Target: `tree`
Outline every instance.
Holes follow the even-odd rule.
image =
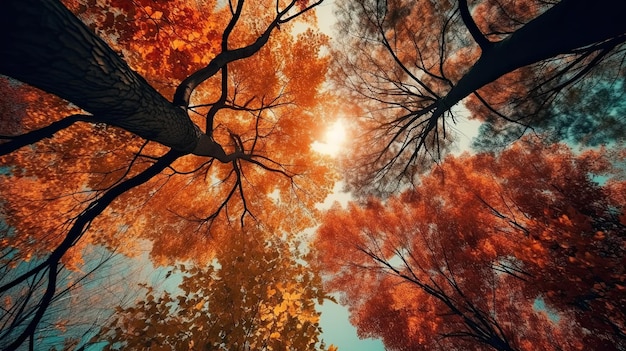
[[[246,229],[246,232],[233,234],[233,240],[219,249],[212,264],[208,266],[180,265],[173,270],[175,275],[183,275],[177,291],[164,291],[160,295],[150,287],[146,288],[146,296],[133,306],[120,309],[115,320],[98,335],[91,342],[107,341],[110,349],[180,350],[190,348],[207,349],[240,350],[300,350],[325,349],[324,344],[318,339],[321,329],[318,324],[319,314],[315,309],[315,303],[327,298],[322,291],[320,279],[307,266],[302,264],[304,256],[299,252],[299,248],[291,246],[272,233],[266,233],[257,229]]]
[[[1,346],[11,349],[36,338],[38,324],[59,291],[59,271],[81,266],[81,251],[91,243],[121,250],[130,256],[143,238],[151,241],[151,256],[158,265],[183,260],[210,262],[216,248],[247,222],[261,223],[271,231],[289,236],[314,223],[317,215],[313,205],[325,197],[335,178],[328,163],[309,149],[317,133],[307,124],[323,124],[327,117],[316,104],[324,94],[320,88],[329,60],[318,53],[328,39],[309,28],[294,38],[291,30],[296,20],[310,27],[315,19],[312,10],[322,1],[230,2],[221,7],[219,2],[100,1],[66,2],[81,20],[55,0],[4,1],[0,21],[1,73],[15,79],[1,77],[2,101],[2,176],[0,182],[2,197],[2,265],[8,269],[21,260],[36,262],[27,271],[3,277],[0,288],[3,296],[26,294],[24,306],[7,323],[12,332],[2,334]],[[172,96],[173,104],[163,96]]]
[[[342,301],[350,307],[353,322],[362,336],[381,337],[389,349],[432,350],[482,350],[487,346],[499,350],[622,349],[625,343],[626,315],[624,308],[624,246],[626,229],[623,170],[612,165],[623,160],[623,148],[618,154],[602,150],[575,155],[564,145],[548,145],[522,140],[498,156],[485,154],[450,157],[424,177],[419,185],[384,201],[375,198],[343,208],[335,207],[326,216],[313,244],[316,265],[322,272],[329,290],[343,293]],[[610,177],[602,186],[594,181],[596,176]]]
[[[513,119],[508,121],[488,112],[480,102],[468,100],[467,105],[469,109],[478,111],[480,116],[487,116],[479,131],[479,135],[473,141],[473,148],[480,151],[491,152],[503,149],[528,131],[543,135],[545,139],[555,142],[563,141],[589,147],[595,147],[621,141],[626,132],[626,114],[624,103],[624,72],[618,72],[617,76],[611,66],[603,70],[597,68],[588,74],[587,79],[583,82],[579,82],[560,95],[548,106],[543,106],[534,114],[516,114],[512,110],[509,116],[514,115]],[[483,94],[488,96],[489,92],[483,90]]]
[[[364,137],[354,155],[348,157],[359,165],[346,174],[354,187],[377,192],[390,193],[413,180],[415,175],[428,169],[425,165],[444,156],[454,135],[452,122],[456,122],[460,115],[453,107],[467,97],[471,110],[477,112],[472,118],[516,121],[533,126],[531,117],[559,98],[568,88],[592,73],[599,67],[609,69],[613,77],[622,76],[623,43],[626,37],[626,28],[617,13],[622,13],[625,5],[620,1],[607,0],[590,6],[586,1],[566,0],[557,2],[531,1],[508,2],[491,0],[470,3],[466,1],[421,1],[416,4],[400,1],[364,0],[355,2],[340,2],[339,19],[342,41],[333,53],[336,58],[335,82],[362,107],[362,117],[358,123]]]

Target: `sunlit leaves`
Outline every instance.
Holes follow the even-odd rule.
[[[119,164],[130,159],[133,151],[139,151],[138,141],[120,129],[82,123],[75,123],[51,139],[46,139],[34,146],[24,147],[1,158],[5,171],[0,179],[0,190],[3,195],[3,220],[15,230],[5,237],[7,246],[15,248],[21,253],[11,258],[16,260],[20,257],[39,257],[49,252],[64,239],[64,232],[71,224],[73,218],[69,214],[81,212],[96,196],[99,190],[107,187],[124,175],[125,168]],[[49,124],[65,115],[80,112],[59,99],[17,82],[5,78],[1,82],[4,90],[15,98],[2,102],[8,112],[3,131],[9,136],[18,135]],[[67,258],[68,262],[80,258],[72,253],[73,259]],[[115,143],[126,143],[125,147],[117,147]],[[15,110],[10,108],[21,107]]]
[[[99,0],[69,1],[65,3],[115,50],[108,58],[122,59],[148,80],[135,93],[154,96],[152,88],[170,99],[180,81],[212,63],[218,66],[213,76],[201,80],[182,106],[203,133],[225,150],[214,158],[168,153],[178,159],[148,176],[145,171],[155,164],[163,165],[167,147],[84,117],[72,125],[3,157],[0,184],[4,237],[1,246],[8,268],[21,260],[47,259],[51,269],[45,294],[50,296],[58,291],[55,280],[58,256],[66,267],[79,270],[82,257],[79,252],[92,243],[129,256],[137,255],[138,248],[150,251],[153,262],[160,266],[185,260],[201,266],[210,263],[242,228],[260,228],[286,240],[294,239],[297,233],[316,224],[318,214],[315,205],[326,197],[336,179],[330,163],[310,149],[318,128],[323,131],[324,122],[335,118],[322,113],[322,85],[329,61],[322,53],[328,39],[315,32],[313,11],[306,11],[317,3],[302,1],[246,1],[241,12],[233,5],[215,1],[176,2]],[[20,135],[80,111],[63,102],[4,78],[1,87],[4,96],[17,96],[13,102],[3,101],[0,109],[11,116],[2,122],[6,140],[20,139]],[[314,297],[304,291],[310,285],[303,266],[298,264],[291,268],[300,270],[303,286],[277,284],[275,296],[286,298],[266,305],[272,311],[278,306],[272,323],[289,325],[290,330],[277,336],[274,330],[266,336],[281,345],[317,329],[317,317],[311,305],[301,302]],[[166,315],[173,302],[188,304],[189,310],[200,311],[208,308],[201,297],[189,296],[190,301],[160,299],[149,290],[148,311]],[[220,60],[241,47],[249,51],[242,62],[211,61],[221,53]],[[310,29],[294,37],[292,18]],[[252,47],[261,34],[272,39],[256,48]],[[124,79],[120,79],[120,99],[124,99]],[[157,335],[161,330],[146,328],[147,335]],[[250,267],[238,273],[256,275]],[[186,347],[202,344],[197,340],[190,340]],[[160,100],[166,107],[175,108],[164,100]],[[29,283],[18,278],[16,285]],[[299,18],[298,10],[308,12]],[[115,116],[121,120],[129,116]]]
[[[287,92],[297,105],[306,108],[310,107],[315,105],[320,97],[312,87],[321,85],[324,81],[328,66],[331,58],[321,56],[320,52],[323,47],[327,45],[329,38],[313,31],[309,29],[297,37],[294,43],[287,44],[290,48],[290,55],[286,57],[285,68],[285,78],[288,78]],[[311,60],[302,60],[303,57],[312,58],[320,58]]]
[[[146,298],[132,307],[121,309],[117,320],[107,328],[104,334],[112,348],[122,346],[126,348],[176,350],[197,347],[224,349],[242,348],[246,349],[291,350],[306,350],[324,346],[318,338],[321,331],[318,324],[319,313],[315,311],[315,302],[320,301],[325,297],[321,289],[321,281],[308,267],[298,262],[302,257],[299,249],[284,242],[272,233],[251,229],[244,232],[232,234],[230,240],[217,249],[214,262],[210,266],[179,265],[172,274],[183,276],[178,288],[159,292],[147,287]]]
[[[137,1],[133,2],[112,0],[90,0],[86,2],[69,1],[68,5],[87,23],[106,39],[111,46],[120,52],[133,69],[145,77],[167,96],[172,94],[176,84],[190,73],[208,63],[220,51],[221,32],[228,17],[225,7],[216,13],[216,1],[186,2]],[[211,20],[206,20],[206,15],[211,15]]]
[[[229,154],[242,146],[244,152],[255,155],[254,162],[242,161],[236,165],[189,156],[177,161],[170,170],[141,187],[121,196],[104,215],[93,222],[94,241],[113,247],[142,238],[154,240],[153,257],[161,263],[182,259],[211,260],[210,240],[216,245],[231,231],[246,223],[262,222],[269,227],[294,233],[314,224],[316,216],[315,203],[323,200],[334,179],[330,166],[310,149],[315,133],[305,125],[322,126],[325,120],[334,117],[320,113],[320,90],[329,60],[319,52],[328,39],[309,29],[294,39],[286,26],[273,34],[272,39],[258,54],[229,66],[226,99],[228,105],[215,116],[213,135]],[[13,219],[9,225],[31,232],[47,233],[62,239],[65,217],[84,208],[104,190],[144,169],[166,150],[155,144],[144,145],[130,134],[102,125],[91,126],[80,123],[58,133],[55,138],[8,156],[5,164],[13,164],[13,173],[6,177],[6,193],[15,200],[6,205]],[[221,34],[231,15],[229,7],[210,1],[190,3],[106,1],[68,2],[68,5],[111,44],[134,69],[145,75],[155,88],[170,95],[178,81],[209,62],[221,49]],[[23,98],[28,110],[18,109],[20,99],[5,107],[14,118],[12,134],[38,127],[61,116],[64,103],[56,99],[54,110],[48,102],[36,104],[42,93],[25,91],[21,84],[5,80],[3,87]],[[276,14],[262,4],[247,2],[229,44],[233,48],[250,44]],[[202,118],[221,93],[223,84],[217,76],[200,87],[193,96],[190,116],[204,126]],[[294,221],[271,222],[276,208],[290,212]],[[265,194],[275,193],[279,203]],[[242,144],[235,146],[233,135]],[[37,165],[47,165],[46,171]],[[37,252],[34,247],[25,250]]]

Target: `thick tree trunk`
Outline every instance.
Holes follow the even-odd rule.
[[[522,27],[505,39],[492,45],[483,53],[479,59],[442,100],[434,115],[438,117],[449,108],[483,86],[516,69],[560,55],[568,53],[575,49],[617,38],[626,42],[626,21],[624,17],[626,10],[626,0],[563,0],[544,13]]]
[[[96,36],[77,18],[57,0],[5,0],[0,3],[0,72],[68,100],[92,114],[100,121],[123,128],[144,138],[158,142],[182,152],[191,152],[209,156],[221,150],[191,121],[184,110],[173,105],[148,84],[144,79],[130,68],[106,43]],[[202,146],[210,150],[201,150]]]

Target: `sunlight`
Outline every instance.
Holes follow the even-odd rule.
[[[329,155],[333,157],[337,156],[340,151],[344,142],[346,138],[346,129],[342,120],[338,119],[337,121],[328,128],[324,135],[324,140],[320,142],[321,141],[315,141],[312,145],[312,149],[320,153]]]

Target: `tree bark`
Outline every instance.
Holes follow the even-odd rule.
[[[563,0],[544,13],[528,23],[503,40],[488,46],[479,59],[440,102],[440,106],[433,112],[433,117],[438,118],[448,109],[485,85],[516,69],[563,54],[569,53],[573,50],[615,39],[622,42],[626,41],[626,22],[623,17],[626,12],[626,0],[597,0],[593,2],[586,0]]]
[[[155,141],[181,152],[215,157],[224,152],[214,141],[201,131],[189,118],[186,111],[173,105],[146,82],[144,78],[135,72],[102,40],[89,30],[85,25],[57,0],[5,0],[0,5],[0,73],[12,77],[69,101],[95,116],[98,121],[122,128],[149,140]]]

